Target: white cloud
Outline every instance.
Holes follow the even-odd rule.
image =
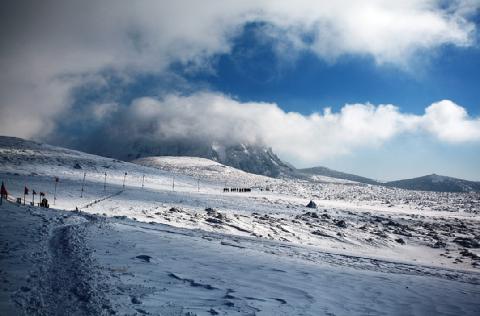
[[[323,58],[334,59],[343,54],[359,54],[371,56],[379,63],[392,63],[407,68],[411,57],[418,51],[429,50],[444,44],[452,44],[460,46],[467,46],[471,44],[475,26],[466,19],[474,9],[479,7],[479,2],[470,1],[468,7],[463,0],[452,4],[448,9],[440,9],[440,1],[374,1],[317,1],[313,4],[309,1],[272,3],[267,15],[275,25],[283,26],[289,36],[298,42],[298,38],[308,30],[316,34],[310,44],[300,43],[299,45],[310,49]]]
[[[435,103],[428,107],[423,115],[404,114],[394,105],[347,104],[338,113],[326,108],[323,113],[315,113],[308,115],[284,111],[275,104],[250,102],[242,103],[223,95],[203,92],[187,96],[170,95],[161,100],[142,98],[134,101],[125,114],[129,121],[128,127],[124,123],[112,122],[108,126],[115,126],[125,134],[124,139],[136,141],[138,137],[154,143],[172,139],[182,141],[196,139],[224,144],[248,143],[271,146],[282,158],[300,165],[313,164],[325,159],[349,153],[360,148],[377,147],[403,133],[428,133],[439,140],[453,142],[480,141],[480,118],[470,118],[463,107],[446,100]]]
[[[480,118],[473,119],[469,117],[467,111],[462,107],[448,100],[444,100],[432,104],[426,109],[425,114],[422,118],[422,124],[424,128],[442,140],[453,143],[457,142],[480,141]]]
[[[0,19],[0,111],[0,133],[29,137],[42,135],[51,130],[54,118],[60,113],[68,111],[70,104],[70,89],[81,84],[102,70],[111,69],[127,73],[162,72],[173,60],[201,64],[212,55],[229,52],[232,39],[246,22],[263,21],[270,23],[273,36],[279,38],[280,48],[313,50],[319,57],[333,61],[342,54],[358,54],[371,56],[379,63],[392,63],[404,68],[416,52],[430,50],[445,44],[464,46],[471,45],[475,27],[468,19],[471,13],[479,8],[479,0],[455,1],[447,8],[441,6],[441,1],[428,0],[382,1],[326,1],[280,1],[259,0],[229,1],[130,1],[27,1],[17,0],[3,4]],[[304,41],[306,32],[312,34],[309,41]]]
[[[111,115],[119,110],[119,108],[118,104],[114,103],[103,103],[99,104],[94,104],[91,109],[93,116],[94,120],[99,120],[108,119]]]

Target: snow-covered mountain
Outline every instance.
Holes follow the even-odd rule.
[[[480,182],[471,181],[440,175],[432,174],[424,176],[410,179],[398,180],[389,182],[384,185],[405,189],[412,190],[430,191],[445,192],[480,192]]]
[[[372,179],[342,172],[330,169],[322,166],[307,168],[302,169],[298,169],[298,173],[305,174],[312,176],[324,176],[332,178],[347,180],[361,183],[378,185],[380,183]]]
[[[314,181],[316,176],[324,176],[337,179],[341,179],[360,183],[384,186],[410,190],[445,192],[480,192],[480,182],[471,181],[445,176],[433,174],[415,178],[392,181],[384,183],[368,178],[356,175],[346,173],[334,170],[324,167],[311,167],[313,168],[298,169],[298,173],[308,175]]]
[[[240,144],[239,145],[224,147],[226,146],[213,146],[213,149],[216,154],[212,159],[233,167],[252,173],[264,175],[272,177],[277,177],[291,174],[295,172],[295,168],[287,163],[284,162],[269,148],[261,146],[256,146]]]
[[[208,143],[203,144],[198,142],[190,144],[174,142],[164,142],[157,145],[144,144],[138,143],[126,154],[114,154],[114,157],[121,159],[130,161],[138,158],[156,156],[184,156],[205,158],[251,173],[273,177],[277,177],[295,174],[295,168],[287,163],[282,161],[270,148],[264,146],[243,144],[229,145],[223,145],[215,143],[210,144]]]

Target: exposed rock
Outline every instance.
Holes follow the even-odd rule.
[[[464,250],[460,251],[460,254],[466,257],[470,257],[475,260],[479,260],[480,258],[477,254],[471,252],[466,249],[462,249]]]
[[[433,246],[431,247],[436,248],[444,248],[446,247],[446,243],[445,242],[441,240],[437,240]]]
[[[208,217],[210,218],[205,219],[205,221],[210,223],[217,224],[221,224],[223,223],[222,220],[216,218],[212,218]]]
[[[345,221],[344,220],[340,220],[336,222],[336,226],[342,228],[347,228],[347,225]]]
[[[153,257],[146,255],[139,255],[134,258],[136,258],[144,261],[145,262],[150,262],[150,259]]]
[[[316,210],[317,206],[316,203],[312,200],[310,200],[310,202],[305,206],[308,208],[315,208]]]
[[[227,216],[224,214],[219,212],[212,208],[207,208],[206,211],[208,216],[212,217],[212,218],[220,220],[221,223],[221,221],[225,221],[227,220]],[[212,222],[211,220],[210,222]]]
[[[388,226],[392,226],[397,227],[401,226],[400,224],[395,222],[391,220],[390,220],[384,225]]]
[[[332,238],[330,237],[333,237],[328,234],[320,230],[314,230],[316,231],[312,231],[311,234],[320,236],[325,237]]]
[[[458,244],[466,248],[478,248],[480,247],[480,243],[476,240],[473,238],[462,237],[458,237],[453,240],[453,241]]]
[[[209,311],[210,314],[213,315],[219,315],[219,314],[215,309],[211,308]]]
[[[414,237],[412,236],[414,235],[409,232],[405,232],[404,230],[400,229],[396,229],[392,232],[398,235],[401,235],[407,237]]]
[[[384,238],[388,238],[388,236],[385,232],[381,231],[375,231],[372,233],[380,237]]]

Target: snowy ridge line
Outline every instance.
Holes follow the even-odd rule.
[[[111,198],[119,195],[125,191],[123,190],[121,190],[117,192],[100,199],[95,200],[87,204],[82,207],[80,209],[87,208],[94,205]]]
[[[361,255],[344,254],[322,249],[310,249],[310,247],[277,240],[260,239],[261,252],[281,256],[290,256],[294,253],[296,257],[315,264],[324,264],[334,266],[343,266],[348,268],[405,275],[422,276],[427,276],[476,285],[480,285],[480,272],[458,270],[446,267],[430,266],[426,264],[413,264],[401,261],[383,259]],[[185,229],[161,223],[150,224],[129,219],[115,219],[118,224],[131,227],[177,235],[207,239],[210,238],[221,242],[227,240],[232,240],[237,248],[251,250],[254,248],[259,248],[259,237],[253,237],[234,235],[218,232],[210,232],[200,229]],[[248,243],[251,247],[240,242]]]

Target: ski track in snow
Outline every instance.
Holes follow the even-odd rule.
[[[474,243],[480,238],[479,211],[479,194],[469,193],[455,194],[409,191],[365,185],[321,178],[321,182],[270,178],[249,174],[211,161],[194,158],[163,158],[138,161],[142,166],[45,145],[4,140],[0,145],[0,176],[13,196],[22,197],[24,185],[47,193],[52,209],[45,209],[6,202],[0,209],[0,314],[57,315],[433,315],[479,315],[480,288],[479,253]],[[224,185],[231,187],[254,187],[251,193],[222,193]],[[60,177],[56,202],[53,206],[54,175]],[[310,210],[304,206],[313,198],[319,208]],[[87,175],[82,199],[81,192],[83,173]],[[126,171],[126,188],[122,188]]]

